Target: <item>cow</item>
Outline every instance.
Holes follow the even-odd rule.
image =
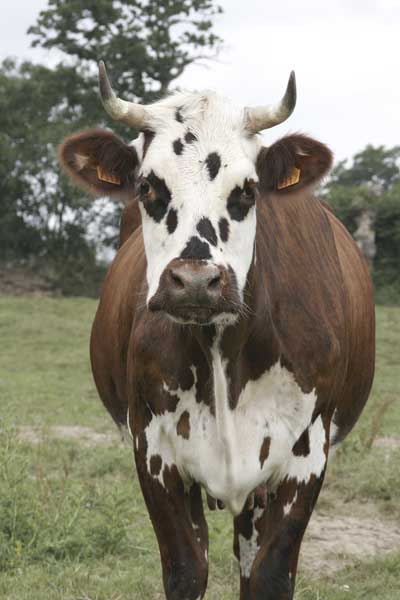
[[[198,600],[205,596],[208,574],[208,533],[202,498],[212,507],[226,508],[233,516],[234,532],[233,548],[240,565],[240,600],[292,600],[300,546],[324,479],[329,449],[339,443],[354,426],[368,398],[374,371],[374,316],[373,293],[368,268],[355,242],[330,210],[313,192],[332,165],[332,154],[326,145],[302,134],[288,135],[266,147],[257,133],[287,120],[296,103],[296,85],[293,71],[282,100],[274,105],[239,108],[216,92],[193,93],[177,92],[147,107],[120,99],[113,90],[102,62],[99,69],[100,94],[108,115],[141,133],[128,145],[107,129],[86,130],[66,139],[60,149],[60,162],[72,180],[95,196],[125,198],[119,250],[105,279],[91,337],[92,370],[99,395],[117,425],[129,424],[139,481],[159,546],[166,600]]]

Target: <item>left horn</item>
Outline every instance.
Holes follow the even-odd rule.
[[[123,122],[129,126],[139,130],[145,127],[149,121],[149,117],[147,109],[141,105],[123,100],[117,97],[111,86],[110,82],[108,78],[104,62],[100,60],[99,67],[99,86],[101,99],[106,112],[114,119]]]
[[[270,105],[254,107],[248,107],[246,110],[246,117],[245,127],[247,131],[254,134],[265,129],[267,129],[279,124],[286,120],[294,110],[296,102],[296,80],[294,70],[290,75],[285,94],[281,100],[277,105]]]

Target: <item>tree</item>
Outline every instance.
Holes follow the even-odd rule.
[[[56,150],[59,140],[70,131],[71,118],[69,114],[71,108],[65,101],[69,81],[61,71],[55,72],[40,65],[34,65],[28,62],[17,65],[13,60],[6,60],[0,70],[0,146],[2,151],[0,191],[1,196],[0,225],[2,232],[0,247],[3,259],[46,264],[46,270],[52,272],[58,286],[65,286],[65,269],[72,259],[83,255],[95,268],[95,247],[85,238],[85,227],[91,203],[76,190],[68,186],[64,178],[59,177]],[[75,271],[71,269],[69,284],[73,283]],[[75,117],[74,126],[79,121]]]
[[[382,146],[375,147],[368,145],[364,150],[356,154],[352,162],[343,161],[336,166],[325,189],[325,198],[352,234],[355,233],[363,213],[373,214],[376,254],[373,264],[373,276],[379,300],[400,303],[400,147],[386,148]]]
[[[54,68],[6,60],[0,68],[0,148],[2,152],[0,228],[7,233],[2,242],[6,258],[40,258],[50,264],[59,284],[64,285],[68,278],[84,283],[88,277],[81,274],[85,263],[93,271],[95,247],[88,237],[88,225],[100,219],[98,205],[71,186],[60,172],[56,157],[56,148],[66,135],[83,128],[109,123],[98,96],[97,85],[97,61],[105,59],[119,93],[129,99],[147,103],[159,98],[188,65],[197,60],[215,55],[221,40],[213,33],[212,18],[222,11],[212,0],[58,0],[49,0],[48,8],[40,13],[37,23],[29,29],[34,45],[61,51],[60,61]],[[107,230],[100,242],[112,238],[109,225],[117,220],[118,208],[115,204],[115,211],[98,230]],[[123,136],[129,132],[116,122],[112,127]]]
[[[212,19],[223,10],[211,0],[87,0],[49,0],[49,8],[40,13],[37,24],[27,31],[33,36],[33,46],[41,46],[48,49],[56,48],[71,59],[73,64],[84,71],[84,77],[87,82],[96,79],[96,66],[100,59],[105,60],[116,83],[118,91],[128,99],[141,102],[151,102],[168,92],[171,83],[193,62],[214,56],[221,40],[212,30]]]
[[[342,186],[346,187],[363,185],[387,190],[400,180],[399,162],[400,154],[400,145],[387,149],[383,146],[377,146],[367,145],[365,149],[354,156],[350,168],[347,160],[341,161],[333,170],[331,175],[330,186]]]

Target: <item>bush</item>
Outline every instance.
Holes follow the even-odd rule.
[[[400,304],[400,184],[396,183],[390,190],[377,196],[372,189],[367,186],[335,186],[331,188],[325,198],[338,217],[353,235],[357,228],[357,218],[362,210],[371,209],[375,214],[375,239],[377,251],[374,261],[372,274],[374,282],[377,302],[387,304]]]

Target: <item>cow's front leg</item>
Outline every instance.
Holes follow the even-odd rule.
[[[240,564],[240,600],[250,600],[250,575],[254,561],[260,547],[260,541],[261,533],[264,529],[264,524],[266,501],[266,490],[264,486],[260,486],[249,498],[242,512],[234,520],[234,543],[233,547],[234,553]]]
[[[201,491],[198,485],[194,484],[186,489],[175,465],[171,464],[163,464],[162,457],[157,455],[148,458],[145,432],[135,432],[134,436],[137,441],[135,445],[135,457],[139,479],[144,497],[159,545],[162,566],[164,587],[167,600],[200,600],[204,595],[207,586],[208,570],[208,532],[203,510]]]
[[[262,523],[262,530],[259,536],[259,548],[251,569],[248,600],[293,600],[298,558],[302,539],[320,491],[324,479],[328,447],[329,427],[325,428],[321,416],[312,425],[306,430],[293,450],[293,456],[287,467],[286,475],[273,494],[268,496]]]

